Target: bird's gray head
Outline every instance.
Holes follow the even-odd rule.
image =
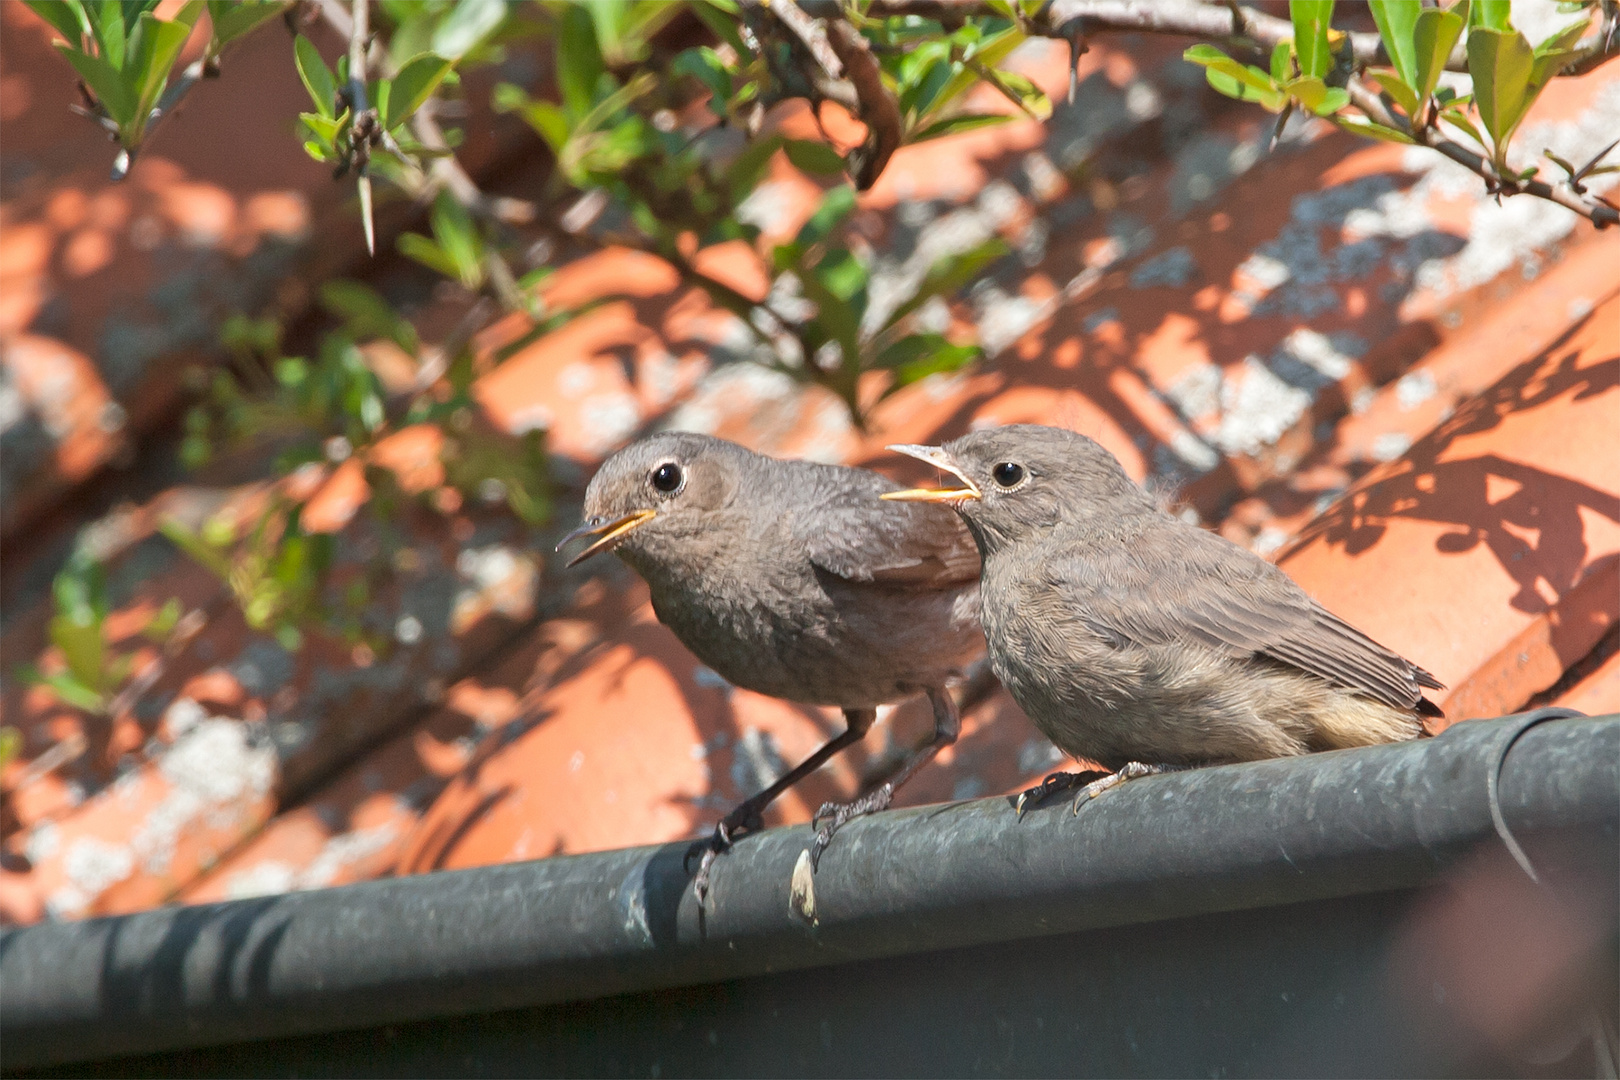
[[[1094,440],[1067,430],[1035,425],[1011,425],[974,432],[941,446],[897,445],[888,448],[929,463],[957,477],[965,487],[921,488],[883,494],[882,499],[939,502],[951,505],[962,516],[986,557],[1007,544],[1037,535],[1061,523],[1110,529],[1136,515],[1158,513],[1152,499],[1130,479],[1116,459]]]
[[[584,535],[598,538],[568,562],[572,566],[601,552],[617,549],[634,564],[650,550],[683,548],[712,537],[713,525],[706,521],[707,513],[728,507],[739,489],[744,468],[755,455],[734,443],[696,433],[669,432],[652,435],[623,448],[603,463],[586,490],[582,524],[559,543],[558,548]]]

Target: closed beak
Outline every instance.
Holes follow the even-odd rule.
[[[603,551],[612,549],[631,531],[656,516],[657,510],[647,509],[633,512],[615,520],[606,522],[599,517],[590,518],[564,537],[556,546],[558,551],[571,542],[585,536],[600,537],[565,564],[570,568]]]
[[[891,501],[935,502],[948,504],[981,499],[981,493],[978,488],[949,457],[941,447],[911,444],[888,445],[887,449],[924,461],[958,478],[966,486],[959,488],[919,488],[883,493],[879,498]]]

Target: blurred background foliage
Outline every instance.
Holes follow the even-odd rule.
[[[1003,63],[1031,36],[1065,40],[1076,62],[1091,35],[1151,31],[1196,39],[1186,53],[1216,91],[1278,114],[1277,131],[1294,111],[1307,111],[1364,137],[1430,146],[1473,171],[1491,193],[1556,201],[1603,228],[1620,216],[1582,181],[1618,166],[1544,156],[1518,170],[1507,160],[1520,120],[1552,77],[1588,71],[1620,50],[1620,16],[1610,0],[1559,4],[1568,26],[1537,42],[1513,27],[1507,0],[1371,0],[1377,34],[1335,29],[1333,0],[1291,0],[1285,17],[1233,3],[1167,5],[1038,0],[938,3],[925,0],[687,0],[323,0],[189,0],[159,19],[158,0],[26,0],[61,35],[57,47],[82,81],[76,110],[115,141],[113,177],[126,176],[155,125],[204,79],[231,76],[228,47],[247,33],[281,32],[310,102],[286,148],[331,166],[335,183],[352,185],[372,243],[374,196],[419,204],[426,230],[400,235],[397,250],[478,299],[443,339],[430,344],[370,286],[331,280],[319,292],[329,323],[305,355],[286,355],[278,322],[245,311],[225,324],[221,366],[199,375],[179,454],[190,468],[247,447],[274,448],[272,487],[256,513],[163,527],[175,544],[222,581],[250,627],[295,650],[316,632],[378,653],[390,644],[361,617],[399,553],[387,525],[409,498],[436,512],[454,512],[442,496],[407,496],[377,457],[378,444],[409,427],[432,427],[449,489],[539,525],[553,504],[542,432],[514,437],[475,423],[472,382],[517,350],[581,314],[541,298],[555,252],[617,245],[654,255],[740,320],[757,343],[749,359],[837,394],[858,428],[881,397],[930,374],[966,368],[984,355],[980,344],[922,316],[955,298],[1009,250],[998,238],[938,261],[908,296],[872,302],[870,249],[850,227],[853,214],[898,147],[1053,111],[1041,89]],[[107,646],[105,577],[92,558],[77,555],[57,578],[51,635],[61,670],[23,673],[90,715],[114,713],[158,679],[163,659],[141,672]],[[520,116],[555,163],[545,193],[532,202],[484,194],[457,161],[461,120],[483,108]],[[360,464],[382,537],[363,572],[333,582],[333,537],[304,528],[305,475],[353,462]],[[791,240],[767,244],[744,208],[778,153],[824,187],[819,207]],[[854,145],[784,137],[774,119],[788,102],[806,101],[819,126],[829,105],[859,121],[865,135]],[[487,101],[469,102],[468,77],[520,48],[549,54],[551,79],[535,89],[485,79]],[[763,298],[746,295],[701,268],[704,249],[737,241],[752,247],[767,285]],[[169,658],[191,641],[208,616],[171,601],[144,631]],[[479,330],[514,312],[529,329],[493,352],[472,347]],[[349,45],[331,64],[307,32],[323,21]],[[1010,105],[996,113],[968,109],[969,92],[984,83]],[[200,25],[208,35],[198,58],[180,67],[183,48]],[[5,729],[0,754],[15,753],[16,732]],[[1467,93],[1444,73],[1467,74]]]

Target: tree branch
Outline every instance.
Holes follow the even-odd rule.
[[[761,4],[765,7],[803,43],[820,66],[834,79],[844,78],[842,58],[835,52],[822,25],[808,15],[792,0],[760,0]]]
[[[855,166],[853,177],[858,190],[868,190],[881,174],[902,140],[902,121],[897,102],[882,81],[880,68],[863,35],[844,19],[838,18],[828,25],[828,40],[844,66],[859,98],[861,118],[868,126],[868,138],[863,146],[850,154],[850,164]]]
[[[1590,221],[1599,229],[1620,223],[1620,212],[1594,195],[1579,192],[1569,183],[1550,184],[1537,179],[1521,180],[1500,177],[1490,160],[1447,138],[1434,126],[1416,128],[1390,112],[1379,97],[1357,79],[1351,78],[1346,87],[1353,104],[1375,123],[1405,133],[1418,144],[1433,149],[1482,178],[1491,192],[1509,195],[1527,194],[1564,206]]]
[[[1294,35],[1291,21],[1246,6],[1202,3],[1191,0],[1053,0],[1026,21],[1025,31],[1035,36],[1070,39],[1077,28],[1087,34],[1111,32],[1139,32],[1198,38],[1249,47],[1264,52]],[[875,0],[868,13],[875,17],[910,14],[937,20],[949,30],[960,26],[968,17],[990,17],[1002,14],[986,3],[945,0]],[[1620,34],[1614,30],[1615,17],[1607,9],[1603,29],[1577,43],[1578,58],[1559,73],[1564,76],[1582,75],[1620,54]],[[1358,66],[1390,64],[1378,33],[1348,33],[1352,58]],[[1449,56],[1446,70],[1467,72],[1466,53],[1460,40]],[[823,7],[837,8],[833,0],[805,0],[805,7],[820,14]]]

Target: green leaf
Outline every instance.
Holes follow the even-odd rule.
[[[515,111],[543,138],[554,154],[560,154],[570,135],[571,125],[567,115],[553,103],[531,99],[521,88],[509,83],[498,83],[492,92],[492,105],[497,112]]]
[[[631,79],[629,83],[605,96],[582,117],[576,127],[576,131],[593,131],[655,87],[658,81],[657,76],[649,72],[642,72]],[[614,137],[618,136],[620,132],[614,131]]]
[[[13,726],[0,727],[0,772],[4,771],[7,765],[18,757],[22,751],[24,742],[23,734]]]
[[[1332,68],[1332,58],[1328,35],[1335,0],[1290,0],[1289,9],[1294,31],[1295,50],[1303,77],[1322,78]]]
[[[1535,50],[1538,56],[1554,52],[1567,50],[1579,40],[1587,27],[1587,20],[1583,19],[1555,32],[1537,45]]]
[[[828,292],[842,301],[854,303],[856,297],[865,289],[869,279],[868,269],[863,262],[845,248],[832,249],[816,267],[814,273]],[[864,311],[864,301],[854,305]]]
[[[295,61],[300,77],[312,99],[316,110],[321,116],[331,118],[336,116],[336,81],[331,70],[322,58],[313,43],[300,34],[295,40]]]
[[[121,72],[103,60],[58,42],[57,47],[105,108],[111,119],[121,127],[129,125],[136,115],[136,99],[125,83]]]
[[[496,31],[507,16],[506,0],[459,0],[434,30],[431,40],[431,52],[457,61]]]
[[[205,542],[201,536],[193,533],[179,520],[171,517],[165,517],[159,520],[159,531],[192,559],[222,579],[227,579],[231,569],[229,561],[214,547]]]
[[[1290,41],[1283,40],[1278,42],[1272,51],[1270,59],[1270,72],[1274,81],[1279,83],[1286,82],[1291,76],[1291,66],[1292,50]]]
[[[409,321],[400,316],[382,295],[370,287],[359,282],[345,279],[333,279],[322,284],[319,295],[321,304],[326,310],[345,319],[347,333],[357,340],[374,336],[391,338],[407,352],[414,352],[417,346],[417,335]]]
[[[1367,73],[1402,110],[1408,117],[1415,120],[1419,109],[1418,99],[1414,89],[1395,72],[1372,70]]]
[[[1336,116],[1332,118],[1344,129],[1353,133],[1386,141],[1408,144],[1413,144],[1414,140],[1409,136],[1395,129],[1386,127],[1360,117],[1352,116]]]
[[[193,25],[202,8],[201,0],[195,0],[183,8],[179,18],[163,23],[149,13],[141,15],[138,25],[140,30],[135,52],[125,71],[126,79],[132,79],[137,99],[136,122],[143,125],[151,110],[157,104],[174,64],[191,33]],[[189,14],[191,22],[184,21]]]
[[[1260,89],[1255,87],[1251,80],[1237,78],[1225,70],[1210,66],[1205,69],[1206,80],[1216,91],[1234,99],[1255,101],[1268,111],[1279,112],[1289,97],[1280,89]]]
[[[895,371],[895,378],[886,394],[934,374],[956,371],[981,358],[983,354],[982,348],[976,345],[957,345],[938,334],[915,334],[903,338],[884,349],[874,361],[874,366]]]
[[[1450,10],[1425,9],[1417,17],[1414,34],[1417,68],[1416,78],[1412,83],[1420,102],[1425,101],[1433,93],[1453,49],[1466,24],[1469,7],[1468,0],[1463,1]]]
[[[142,630],[142,634],[151,640],[161,642],[166,639],[176,626],[182,613],[182,607],[179,600],[171,597],[165,604],[152,618]]]
[[[1470,18],[1471,26],[1502,32],[1512,32],[1511,21],[1511,0],[1474,0]]]
[[[771,158],[780,148],[784,140],[781,136],[773,134],[754,140],[738,155],[726,171],[726,182],[729,195],[734,204],[740,202],[753,190],[765,173]]]
[[[216,50],[223,45],[244,35],[285,10],[287,6],[280,0],[246,0],[242,2],[231,2],[227,0],[209,0],[208,6]]]
[[[51,620],[49,627],[49,639],[61,650],[67,662],[69,671],[81,684],[96,689],[101,683],[105,652],[101,620],[82,621],[67,615],[59,615]]]
[[[948,296],[979,276],[984,268],[1010,252],[1009,245],[999,237],[993,237],[967,251],[944,257],[931,266],[913,296],[895,308],[886,325],[894,326],[935,296]]]
[[[370,106],[376,110],[380,122],[384,122],[389,115],[390,109],[390,98],[392,94],[393,80],[386,78],[380,78],[369,84],[367,88],[367,98]]]
[[[329,145],[335,140],[342,126],[341,120],[310,113],[300,113],[299,118],[309,131],[318,139]]]
[[[727,0],[717,3],[713,0],[699,0],[688,5],[688,9],[721,41],[729,44],[738,55],[746,55],[748,51],[737,30],[738,22],[736,10],[728,5]]]
[[[89,7],[91,30],[99,47],[100,57],[115,70],[122,70],[127,50],[127,28],[123,8],[120,3],[104,1]]]
[[[1241,100],[1255,100],[1271,111],[1279,111],[1288,98],[1287,93],[1271,78],[1270,73],[1253,66],[1240,64],[1213,46],[1197,45],[1186,50],[1183,55],[1186,60],[1204,67],[1208,83],[1221,94]]]
[[[1535,66],[1535,51],[1518,31],[1504,31],[1481,26],[1470,31],[1467,41],[1470,74],[1473,80],[1476,107],[1482,123],[1491,137],[1497,162],[1503,160],[1507,143],[1534,97],[1531,81]]]
[[[856,200],[854,188],[848,185],[842,185],[828,191],[815,211],[798,232],[794,242],[802,249],[807,249],[825,240],[855,208]]]
[[[828,144],[818,141],[789,139],[784,142],[783,148],[791,163],[800,170],[815,175],[839,175],[843,173],[845,165],[844,159]]]
[[[455,265],[457,278],[467,289],[476,289],[483,283],[483,239],[467,210],[447,192],[441,192],[436,199],[430,221],[438,245]]]
[[[986,69],[991,76],[992,84],[1027,114],[1037,120],[1044,121],[1050,118],[1052,111],[1052,104],[1043,91],[1024,75],[1015,72],[997,69]]]
[[[1421,9],[1420,0],[1370,0],[1370,8],[1385,49],[1403,85],[1411,86],[1419,81],[1419,75],[1415,30]]]
[[[455,261],[441,247],[425,236],[413,233],[404,233],[397,238],[396,245],[399,252],[407,257],[452,280],[459,280],[461,275],[460,268]]]
[[[1220,49],[1212,45],[1204,44],[1197,44],[1186,49],[1183,54],[1183,60],[1202,66],[1223,62],[1235,62]]]
[[[1449,108],[1442,111],[1441,119],[1469,135],[1475,141],[1482,151],[1488,154],[1490,149],[1488,141],[1466,113],[1461,108]]]
[[[731,73],[718,53],[707,45],[684,50],[677,55],[670,68],[671,75],[687,75],[696,79],[711,91],[711,108],[719,115],[724,115],[726,101],[732,93],[733,85]]]
[[[1322,101],[1313,109],[1318,116],[1329,117],[1348,106],[1350,102],[1350,95],[1346,89],[1339,87],[1328,87]]]
[[[85,36],[91,35],[88,18],[79,0],[25,0],[27,6],[56,30],[70,46],[78,47]]]
[[[1016,118],[1011,114],[961,114],[935,122],[911,137],[910,143],[918,143],[1005,123]]]
[[[565,106],[574,117],[582,117],[589,112],[595,100],[597,86],[605,69],[595,27],[590,13],[580,5],[570,5],[564,10],[558,29],[556,56],[557,78]]]
[[[386,104],[384,126],[391,130],[406,120],[427,100],[453,67],[452,61],[432,53],[424,53],[413,58],[404,65],[392,81],[392,88],[386,101],[378,105],[381,112]]]
[[[38,681],[49,688],[66,704],[93,713],[100,713],[105,707],[106,701],[103,695],[85,685],[75,678],[64,673],[58,673],[53,675],[40,677]]]
[[[1027,39],[1025,35],[1014,25],[988,35],[964,50],[965,58],[970,58],[986,69],[992,69]],[[933,104],[934,109],[943,109],[980,80],[979,74],[969,66],[961,64],[956,72],[935,97]]]

